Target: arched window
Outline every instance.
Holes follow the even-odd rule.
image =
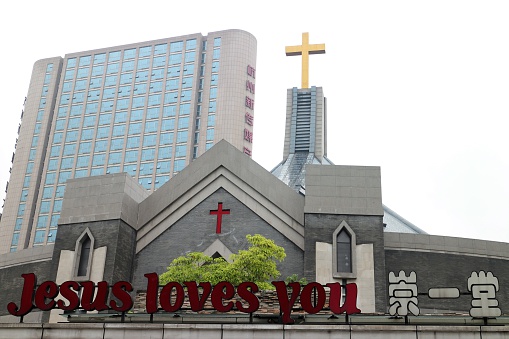
[[[74,276],[76,280],[88,280],[90,276],[93,255],[94,245],[94,238],[92,234],[88,228],[87,228],[76,241],[75,251],[74,272]]]
[[[355,234],[346,222],[343,220],[333,234],[332,243],[333,241],[333,278],[356,278],[356,241]]]

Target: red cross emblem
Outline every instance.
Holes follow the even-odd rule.
[[[216,234],[220,234],[221,233],[222,219],[223,214],[230,214],[230,209],[224,209],[223,211],[223,204],[224,203],[220,202],[218,204],[218,209],[216,210],[210,210],[210,215],[217,215],[216,232]]]

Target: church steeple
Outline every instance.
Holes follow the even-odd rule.
[[[287,90],[287,101],[286,124],[284,151],[284,160],[271,172],[294,190],[302,192],[305,190],[305,164],[333,164],[326,157],[327,152],[326,133],[327,126],[326,121],[326,100],[321,87],[309,86],[309,54],[325,54],[325,44],[309,44],[309,33],[302,33],[302,45],[286,47],[286,56],[302,55],[302,88],[299,89],[295,87]]]

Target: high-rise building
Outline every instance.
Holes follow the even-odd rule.
[[[127,172],[149,191],[154,191],[215,143],[224,139],[245,153],[251,155],[255,83],[256,39],[249,33],[237,29],[210,33],[206,36],[195,34],[76,53],[39,60],[34,64],[31,81],[25,103],[0,226],[0,254],[54,242],[67,179],[121,172]]]

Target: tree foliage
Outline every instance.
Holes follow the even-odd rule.
[[[274,287],[269,282],[279,277],[280,273],[277,267],[277,262],[283,261],[286,256],[284,248],[277,245],[273,241],[257,234],[255,235],[247,235],[246,238],[250,245],[247,250],[241,250],[236,254],[232,254],[230,263],[221,257],[215,259],[200,252],[192,252],[173,260],[168,267],[166,272],[160,275],[160,283],[165,284],[171,281],[182,283],[186,281],[209,282],[214,285],[222,281],[229,281],[234,285],[238,285],[245,281],[255,282],[262,289],[270,289]]]

